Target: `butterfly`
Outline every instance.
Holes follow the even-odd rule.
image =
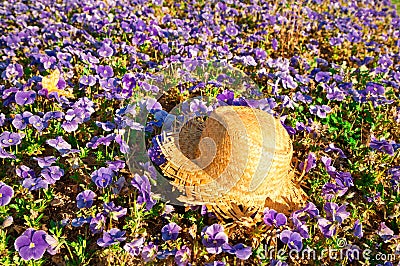
[[[55,69],[51,74],[47,76],[42,78],[42,87],[48,91],[48,94],[55,92],[59,95],[57,96],[64,96],[68,98],[74,98],[72,92],[66,90],[62,90],[57,87],[57,85],[60,79],[60,73],[59,69]]]

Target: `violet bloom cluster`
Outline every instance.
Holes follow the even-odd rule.
[[[330,143],[328,147],[325,150],[325,152],[337,152],[341,158],[347,158],[347,157],[343,151],[342,149],[335,147],[336,146],[332,143]]]
[[[328,202],[324,205],[324,209],[326,213],[326,218],[318,218],[318,225],[321,231],[325,237],[330,238],[336,235],[337,230],[343,222],[350,214],[350,213],[346,211],[346,205],[342,205],[340,206],[337,204],[332,202]]]
[[[350,187],[354,186],[353,179],[349,172],[342,172],[336,171],[335,167],[331,165],[332,159],[328,157],[322,157],[321,160],[325,167],[325,169],[328,173],[335,181],[335,183],[331,182],[326,183],[322,188],[322,193],[323,197],[327,200],[331,200],[336,197],[341,197],[347,192]]]
[[[54,184],[64,175],[64,170],[58,166],[52,166],[58,159],[50,155],[45,157],[37,157],[33,158],[38,162],[39,167],[42,168],[40,173],[40,177],[37,177],[34,171],[28,167],[24,165],[22,165],[16,169],[16,172],[19,177],[23,178],[22,186],[30,191],[41,189],[47,189],[49,185]]]
[[[3,1],[0,13],[8,19],[0,21],[1,34],[0,44],[3,55],[0,65],[1,79],[0,92],[5,114],[0,114],[0,127],[4,127],[0,135],[0,159],[14,159],[24,154],[12,154],[16,146],[27,140],[20,131],[30,129],[63,157],[72,156],[79,152],[59,135],[59,130],[91,138],[86,146],[94,150],[103,145],[109,146],[114,142],[119,145],[118,155],[129,153],[129,147],[120,134],[112,131],[128,127],[143,131],[142,126],[132,120],[122,118],[123,113],[130,108],[121,107],[114,115],[109,109],[132,97],[136,92],[158,92],[159,88],[144,81],[153,70],[183,61],[185,68],[193,70],[191,59],[218,59],[237,65],[246,72],[252,72],[272,97],[252,100],[236,97],[233,91],[225,90],[216,97],[221,104],[249,106],[273,113],[273,109],[289,114],[286,121],[290,121],[293,108],[301,107],[310,112],[303,115],[324,119],[329,113],[338,111],[338,101],[345,106],[353,101],[363,108],[371,103],[373,107],[396,104],[400,80],[398,47],[400,47],[399,19],[388,1],[364,1],[361,9],[357,1],[347,2],[313,0],[302,6],[303,16],[289,12],[298,29],[293,33],[302,35],[306,53],[292,56],[294,49],[280,37],[289,23],[285,8],[296,8],[266,1],[222,1],[214,3],[194,1],[173,4],[173,12],[167,12],[168,4],[161,0],[145,1],[112,1],[106,4],[102,1],[63,1],[47,1],[44,9],[42,1]],[[55,162],[55,157],[37,159],[40,169],[35,171],[23,165],[17,167],[17,175],[21,178],[23,187],[32,190],[43,188],[60,181],[65,173]],[[120,219],[126,214],[126,209],[110,202],[103,205],[105,210],[92,217],[79,217],[73,220],[75,225],[90,224],[91,232],[103,233],[100,243],[105,247],[125,237],[121,232],[105,231],[107,218]],[[280,235],[281,240],[292,248],[300,249],[299,236],[309,238],[309,224],[320,218],[318,209],[310,203],[290,216],[293,228]],[[178,251],[165,250],[156,243],[144,243],[144,239],[137,239],[127,246],[130,253],[137,254],[143,250],[142,259],[147,261],[175,254],[175,263],[186,265],[191,251],[184,245]],[[346,194],[354,184],[350,172],[336,170],[329,158],[323,158],[325,169],[332,179],[322,189],[323,198],[331,201]],[[119,166],[108,164],[92,173],[92,180],[100,190],[119,194],[126,183],[123,177],[117,177]],[[132,184],[137,190],[139,204],[146,204],[147,211],[154,206],[149,178],[143,176],[135,176]],[[74,98],[61,96],[55,92],[48,94],[41,80],[56,68],[62,72],[56,85],[57,89],[74,88]],[[231,82],[229,75],[221,74],[215,81],[193,83],[188,90],[182,88],[181,93],[197,93],[208,84],[221,89]],[[372,137],[370,148],[393,156],[400,144]],[[270,210],[264,214],[264,222],[281,230],[289,223],[284,215]],[[154,111],[155,125],[161,125],[166,115],[161,109],[161,105],[154,100],[144,102],[142,108]],[[296,122],[296,128],[286,125],[282,122],[289,134],[304,131],[316,135],[316,122]],[[325,220],[337,226],[345,219],[341,207],[325,207],[327,215]],[[225,242],[221,250],[245,259],[252,249],[241,244],[230,246]],[[95,192],[84,191],[77,195],[77,207],[91,208]],[[6,184],[0,182],[0,205],[9,204],[12,192]],[[148,151],[152,161],[159,165],[166,162],[156,144]],[[377,234],[386,242],[395,238],[390,229],[382,223]],[[309,154],[307,162],[300,165],[301,170],[310,171],[316,166],[316,156]],[[341,164],[347,155],[331,143],[324,151],[339,154]],[[390,172],[392,188],[398,191],[399,176],[393,168]],[[167,226],[164,238],[177,238],[176,226]],[[355,221],[353,229],[354,236],[362,237],[361,221]],[[155,179],[156,171],[147,165],[143,167],[150,178]],[[41,252],[39,241],[30,254],[35,259]],[[191,107],[193,111],[206,110],[201,102],[195,102]],[[96,116],[98,129],[93,129],[90,120],[96,110]],[[339,59],[349,66],[346,70],[336,63]],[[355,50],[349,58],[345,56],[352,46]],[[271,260],[271,265],[286,265],[276,260]],[[319,220],[324,230],[330,232],[323,220]],[[6,132],[13,126],[19,133]],[[338,59],[328,58],[326,54],[340,57]],[[25,246],[17,251],[26,252]],[[217,261],[212,265],[225,265]],[[252,23],[241,22],[254,19]],[[215,236],[217,244],[221,239]]]
[[[319,216],[319,211],[315,204],[311,202],[308,202],[305,207],[292,213],[291,217],[290,217],[292,221],[294,226],[292,231],[295,232],[299,233],[302,238],[306,239],[310,238],[309,229],[308,224],[314,223],[317,219]]]
[[[62,169],[58,166],[49,166],[42,169],[41,174],[41,175],[48,184],[54,184],[58,180],[64,175],[64,170]]]
[[[141,258],[142,258],[144,262],[148,262],[152,261],[156,258],[158,250],[158,245],[157,245],[152,242],[150,242],[142,248]]]
[[[160,141],[161,136],[159,135],[152,138],[152,147],[149,148],[148,153],[149,157],[153,163],[154,163],[157,165],[161,165],[166,162],[166,160],[161,150],[157,141],[157,139],[158,137]]]
[[[103,231],[106,225],[106,220],[107,222],[106,216],[102,213],[97,213],[94,217],[90,218],[89,227],[90,231],[94,234],[99,233]]]
[[[325,105],[311,105],[309,109],[310,109],[310,113],[319,117],[320,118],[326,118],[327,114],[331,112],[332,109],[329,106]]]
[[[29,228],[20,236],[15,240],[14,245],[15,249],[17,250],[23,260],[30,260],[32,259],[37,260],[41,258],[46,251],[53,255],[56,253],[55,247],[57,246],[55,239],[42,230],[36,230],[32,228]]]
[[[136,188],[137,189],[139,193],[137,199],[137,203],[140,204],[144,204],[145,202],[146,209],[149,210],[155,205],[156,201],[152,198],[151,193],[151,186],[149,180],[145,175],[141,176],[137,174],[135,174],[135,175],[131,182],[132,186]]]

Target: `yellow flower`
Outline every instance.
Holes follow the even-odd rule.
[[[55,69],[51,74],[47,76],[42,78],[42,87],[48,91],[48,95],[49,94],[53,92],[57,92],[58,96],[64,96],[68,98],[74,98],[72,92],[66,90],[62,90],[58,89],[57,85],[60,78],[60,71],[57,69]]]

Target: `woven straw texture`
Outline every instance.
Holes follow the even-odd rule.
[[[162,151],[167,160],[161,167],[164,175],[170,178],[173,186],[184,194],[178,199],[189,204],[205,204],[221,218],[240,220],[242,217],[260,218],[260,210],[269,207],[286,214],[302,205],[306,198],[304,191],[298,185],[293,182],[294,176],[291,166],[292,148],[290,137],[279,121],[269,114],[261,110],[240,106],[222,106],[215,109],[205,122],[197,120],[191,120],[176,134],[164,137],[160,145]]]

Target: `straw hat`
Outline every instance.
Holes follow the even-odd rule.
[[[286,214],[300,207],[306,198],[306,194],[294,181],[294,175],[290,165],[293,151],[290,137],[279,121],[269,114],[261,110],[240,106],[220,106],[213,111],[206,121],[191,120],[175,134],[164,136],[159,145],[167,161],[160,167],[166,177],[170,178],[172,185],[183,194],[178,200],[190,204],[205,204],[221,218],[231,218],[238,220],[244,217],[260,217],[260,211],[267,207]]]

